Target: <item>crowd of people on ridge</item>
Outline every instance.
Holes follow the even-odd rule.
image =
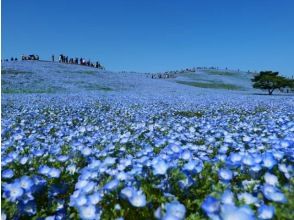
[[[103,68],[101,64],[97,61],[94,63],[93,63],[89,60],[83,59],[85,58],[80,58],[80,59],[76,57],[77,58],[69,58],[69,57],[62,54],[60,54],[58,60],[58,62],[62,63],[71,64],[76,64],[88,66],[102,69]],[[52,62],[56,61],[55,60],[55,56],[53,54],[52,56]]]
[[[60,54],[58,58],[58,62],[61,63],[70,64],[74,64],[88,66],[101,69],[105,69],[104,68],[97,60],[95,63],[93,63],[89,60],[84,59],[86,58],[69,58],[69,57],[62,54]],[[31,54],[33,55],[23,55],[21,56],[21,60],[39,60],[39,56],[37,55]],[[11,61],[18,61],[18,58],[11,57],[10,60]],[[55,57],[53,54],[51,57],[51,61],[54,62],[55,62]],[[9,59],[1,59],[1,62],[9,62]],[[47,60],[42,60],[45,61]]]

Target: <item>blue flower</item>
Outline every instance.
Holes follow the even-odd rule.
[[[119,180],[115,179],[113,180],[112,180],[105,185],[104,188],[106,190],[111,191],[115,189],[116,189],[119,184]]]
[[[183,219],[185,218],[186,210],[185,206],[180,203],[176,201],[177,202],[173,202],[165,204],[166,216],[173,217],[175,217],[175,219]]]
[[[122,189],[120,193],[121,197],[125,199],[128,199],[132,197],[132,196],[135,192],[136,191],[132,188],[130,187],[126,187]]]
[[[22,202],[19,205],[19,209],[27,215],[31,216],[36,214],[37,212],[37,207],[35,202],[34,201],[30,201],[26,203]]]
[[[11,178],[14,176],[14,172],[10,169],[5,169],[7,170],[3,170],[2,173],[2,178],[10,179]]]
[[[218,174],[219,174],[220,179],[224,181],[230,181],[232,179],[233,175],[232,171],[228,169],[220,169]]]
[[[272,154],[273,153],[265,153],[263,157],[263,166],[269,169],[271,169],[275,164],[276,166],[277,162]]]
[[[275,187],[271,185],[267,184],[265,184],[262,188],[263,193],[266,198],[266,199],[276,202],[285,203],[287,201],[286,198],[282,192]]]
[[[274,175],[267,172],[264,176],[265,182],[268,184],[273,185],[277,185],[278,183],[278,178]]]
[[[61,173],[61,171],[59,169],[55,168],[51,168],[48,174],[49,177],[55,178],[59,178],[59,177]]]
[[[249,193],[245,192],[246,193],[242,193],[238,195],[238,199],[242,201],[242,200],[247,204],[254,204],[258,202],[258,199]]]
[[[146,198],[145,194],[141,191],[134,191],[132,195],[129,199],[129,202],[135,207],[144,207],[146,204]]]
[[[263,219],[272,219],[274,215],[275,211],[274,207],[273,206],[261,205],[258,210],[258,218]]]
[[[102,197],[100,193],[98,192],[97,192],[93,193],[93,194],[88,196],[89,202],[93,205],[95,205],[99,203],[102,199]]]
[[[221,202],[225,204],[229,204],[234,205],[234,196],[233,192],[229,190],[225,190],[223,194],[222,193]]]
[[[253,220],[255,219],[252,212],[248,207],[244,207],[238,208],[232,205],[223,205],[221,209],[221,214],[222,220]]]
[[[14,202],[22,197],[24,193],[24,191],[19,182],[20,181],[16,181],[13,183],[4,185],[3,189],[4,193],[4,197],[8,199],[9,201]]]
[[[167,163],[165,161],[161,160],[157,161],[153,166],[153,170],[155,175],[162,175],[166,174],[168,167]]]
[[[31,188],[34,184],[33,178],[32,180],[31,178],[27,176],[24,176],[20,178],[19,182],[21,187],[27,192],[28,192],[32,189]]]
[[[215,198],[211,196],[207,196],[209,197],[206,197],[201,206],[201,208],[207,213],[205,214],[210,214],[218,212],[220,207],[220,202]]]
[[[84,220],[93,220],[100,219],[99,216],[97,208],[93,205],[87,205],[79,207],[79,217]]]

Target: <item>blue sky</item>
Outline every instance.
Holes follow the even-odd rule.
[[[294,75],[294,0],[165,0],[82,0],[47,0],[2,0],[2,57],[20,56],[22,54],[39,54],[42,59],[50,59],[51,55],[64,53],[70,56],[86,57],[94,60],[99,59],[109,70],[131,70],[145,72],[170,70],[196,66],[215,66],[246,70],[275,70],[287,75]]]

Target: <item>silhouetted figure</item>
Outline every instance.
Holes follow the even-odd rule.
[[[18,59],[16,58],[13,60],[18,61]]]
[[[75,64],[78,64],[78,58],[75,58]]]
[[[84,59],[80,58],[80,65],[83,65],[83,60]]]
[[[11,61],[14,61],[14,59],[15,58],[11,57]]]
[[[52,62],[54,62],[54,55],[52,55]]]

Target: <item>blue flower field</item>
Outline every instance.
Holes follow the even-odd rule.
[[[143,73],[118,73],[71,65],[33,61],[21,61],[4,63],[2,74],[2,142],[1,152],[2,188],[2,219],[83,219],[87,220],[102,219],[137,219],[188,220],[211,219],[215,220],[286,219],[294,219],[294,181],[293,177],[294,147],[294,97],[287,95],[266,96],[257,94],[250,86],[250,77],[246,73],[214,74],[204,72],[187,74],[171,79],[152,79]],[[236,83],[235,87],[204,88],[194,83],[199,80],[203,83],[225,85]]]

